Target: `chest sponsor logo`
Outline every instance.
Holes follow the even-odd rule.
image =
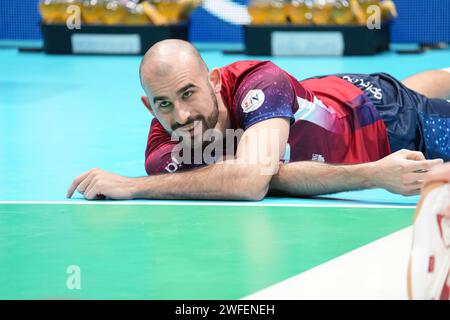
[[[261,90],[252,90],[247,93],[247,94],[242,102],[241,106],[245,114],[256,110],[262,106],[265,100],[265,95],[263,91]]]

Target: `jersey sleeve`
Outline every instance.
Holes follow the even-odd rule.
[[[152,120],[150,128],[146,150],[145,155],[145,168],[148,175],[153,175],[163,173],[167,173],[171,166],[169,165],[173,162],[171,154],[177,143],[176,141],[171,141],[170,135],[166,132],[160,123],[159,123],[156,118]]]
[[[238,114],[241,127],[245,130],[257,123],[266,120],[274,118],[289,118],[292,124],[295,120],[294,119],[293,109],[295,104],[295,91],[288,76],[284,71],[273,64],[269,64],[257,69],[245,77],[237,89],[233,104]]]

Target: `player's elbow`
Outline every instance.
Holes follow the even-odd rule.
[[[269,188],[269,184],[262,186],[257,185],[251,186],[248,191],[247,189],[243,194],[244,198],[243,200],[248,201],[259,201],[263,200],[266,196],[268,192]]]
[[[254,167],[248,170],[236,180],[238,183],[238,188],[235,190],[242,196],[244,200],[249,201],[259,201],[263,200],[266,196],[269,190],[270,185],[271,175],[261,175],[259,169],[256,171]]]

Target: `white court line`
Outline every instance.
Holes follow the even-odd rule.
[[[406,205],[386,205],[342,204],[314,204],[280,203],[248,202],[185,202],[185,200],[178,201],[153,201],[139,202],[135,201],[131,202],[115,201],[0,201],[0,205],[115,205],[138,206],[219,206],[242,207],[301,207],[324,208],[365,208],[372,209],[370,208],[379,209],[414,209],[416,206]]]
[[[245,300],[308,300],[312,299],[337,300],[402,300],[407,299],[407,267],[412,237],[412,227],[408,227],[334,259],[298,275],[243,298]]]

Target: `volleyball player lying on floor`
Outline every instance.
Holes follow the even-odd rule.
[[[194,46],[179,40],[168,40],[155,44],[144,56],[140,69],[141,83],[147,95],[141,99],[154,118],[149,133],[145,164],[148,177],[134,178],[123,177],[95,168],[75,178],[66,195],[71,198],[76,189],[87,199],[194,199],[259,200],[269,194],[301,196],[316,195],[370,188],[381,188],[403,195],[415,195],[420,193],[425,173],[434,166],[450,159],[450,103],[445,100],[450,94],[450,73],[443,71],[431,71],[413,76],[401,83],[387,74],[343,74],[319,77],[299,81],[269,61],[241,61],[210,72]],[[238,144],[234,147],[234,135],[242,134]]]

